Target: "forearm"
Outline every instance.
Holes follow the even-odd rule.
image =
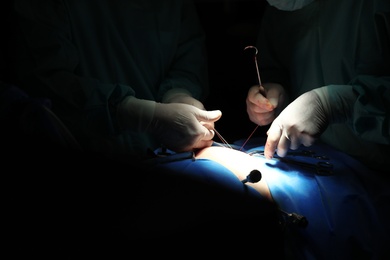
[[[365,140],[381,144],[390,144],[390,127],[388,117],[390,113],[390,82],[388,77],[381,78],[370,76],[359,76],[349,84],[351,85],[331,85],[313,90],[319,95],[328,117],[330,124],[339,123],[346,123],[352,129],[355,134]]]

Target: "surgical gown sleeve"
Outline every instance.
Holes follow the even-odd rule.
[[[390,77],[379,78],[370,76],[360,76],[351,82],[354,91],[357,95],[357,99],[353,106],[353,111],[352,118],[350,123],[355,132],[363,139],[377,143],[382,144],[390,145]]]
[[[351,81],[349,85],[329,85],[314,90],[320,97],[326,111],[329,116],[329,122],[332,124],[347,124],[357,136],[364,140],[380,144],[390,145],[390,124],[389,120],[390,108],[390,77],[376,77],[366,75],[359,76]]]

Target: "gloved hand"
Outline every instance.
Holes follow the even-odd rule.
[[[263,89],[259,89],[259,86],[257,85],[250,88],[247,95],[246,102],[247,112],[250,120],[260,126],[269,124],[273,121],[283,108],[287,98],[284,89],[280,84],[274,83],[263,83]]]
[[[162,103],[182,103],[195,106],[196,107],[200,109],[205,110],[205,108],[203,104],[198,100],[192,97],[190,93],[187,90],[183,89],[171,89],[164,95],[162,99]]]
[[[215,134],[213,130],[210,126],[222,116],[221,111],[217,110],[213,111],[206,111],[191,105],[179,103],[173,103],[165,104],[147,100],[143,100],[132,97],[128,97],[119,105],[118,114],[122,127],[137,131],[145,131],[157,137],[160,142],[167,148],[173,151],[178,152],[190,151],[194,149],[207,147],[212,145],[212,140]]]
[[[156,135],[161,142],[163,144],[169,149],[178,152],[189,151],[201,148],[208,147],[212,145],[215,133],[211,125],[220,118],[222,114],[219,110],[211,111],[202,110],[192,105],[176,103],[164,104],[160,103],[156,103],[156,107],[154,117],[150,126],[149,131]]]
[[[205,110],[203,103],[196,99],[192,97],[190,93],[187,90],[179,88],[169,90],[167,93],[166,92],[162,99],[162,103],[181,103],[191,105],[196,107],[202,110]],[[215,126],[214,121],[209,121],[207,122],[201,121],[201,125],[202,124],[209,129],[214,129]]]
[[[270,159],[274,156],[275,150],[279,156],[284,157],[287,153],[288,149],[297,149],[302,144],[305,146],[311,146],[327,127],[329,122],[330,108],[328,101],[328,97],[326,89],[322,89],[320,90],[314,90],[304,93],[287,106],[272,123],[267,133],[268,136],[266,141],[264,153],[266,158]]]
[[[358,96],[351,85],[330,85],[319,88],[317,88],[303,94],[287,106],[273,122],[270,127],[267,133],[268,137],[265,145],[265,149],[264,153],[266,158],[272,158],[276,149],[279,156],[284,157],[287,153],[288,149],[297,149],[302,144],[305,146],[311,146],[320,136],[326,129],[329,124],[336,123],[346,123],[352,118],[353,108]]]

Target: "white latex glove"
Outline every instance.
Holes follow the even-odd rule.
[[[175,88],[177,89],[172,89],[165,94],[162,100],[162,103],[181,103],[191,105],[196,107],[202,110],[206,110],[202,102],[192,97],[190,93],[186,90],[185,89]],[[201,123],[209,129],[214,129],[215,126],[214,121],[210,121],[206,122],[204,121],[200,121]]]
[[[325,130],[329,124],[330,107],[328,103],[328,95],[324,88],[319,91],[314,90],[304,93],[286,107],[272,123],[267,133],[268,136],[266,141],[264,153],[265,157],[269,159],[273,157],[276,150],[278,156],[284,157],[287,153],[288,149],[297,149],[302,144],[305,146],[311,146]]]
[[[221,111],[217,110],[213,111],[206,111],[198,108],[192,105],[177,103],[173,103],[165,104],[147,100],[141,100],[134,97],[127,97],[119,106],[118,113],[119,119],[123,128],[143,132],[145,131],[157,137],[160,142],[167,148],[173,151],[178,152],[190,151],[196,149],[211,146],[213,142],[214,130],[210,126],[222,116]]]
[[[162,99],[162,103],[182,103],[195,106],[196,107],[200,109],[205,110],[203,103],[202,103],[198,100],[192,97],[190,93],[187,90],[183,89],[172,89],[166,93],[163,97]]]
[[[286,95],[284,89],[280,84],[274,83],[265,83],[261,89],[260,89],[258,85],[251,87],[248,92],[246,100],[247,113],[250,120],[256,124],[261,126],[268,125],[272,122],[283,108],[286,99]]]
[[[208,147],[212,145],[215,133],[212,127],[215,121],[219,120],[222,114],[220,110],[208,111],[202,110],[192,105],[177,103],[170,103],[168,104],[156,103],[156,107],[154,117],[150,126],[149,131],[156,135],[162,144],[166,146],[169,149],[178,152],[188,151]]]

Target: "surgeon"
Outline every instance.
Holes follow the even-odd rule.
[[[53,112],[59,117],[85,150],[105,154],[115,159],[146,158],[150,152],[162,146],[177,153],[212,146],[214,134],[214,124],[221,116],[221,110],[207,111],[202,102],[208,95],[207,59],[204,44],[205,36],[198,19],[195,7],[192,1],[173,0],[111,1],[106,0],[88,1],[69,0],[63,1],[41,1],[15,0],[15,7],[20,31],[17,64],[18,83],[31,97],[45,97],[51,99]]]
[[[390,0],[347,0],[343,1],[333,0],[267,0],[268,4],[263,17],[257,43],[259,68],[262,82],[261,86],[253,86],[249,89],[246,101],[248,114],[251,121],[261,126],[269,126],[265,146],[265,157],[270,158],[276,155],[285,156],[289,149],[296,149],[301,146],[310,146],[317,141],[323,142],[358,159],[374,169],[386,171],[390,165],[390,48]]]
[[[14,0],[18,29],[17,86],[23,89],[19,99],[34,102],[37,97],[51,100],[51,108],[89,155],[97,152],[99,156],[54,156],[39,153],[20,156],[24,149],[16,153],[23,160],[5,160],[18,171],[27,175],[11,175],[16,181],[8,182],[17,198],[9,210],[15,222],[18,248],[14,253],[22,250],[29,255],[37,253],[54,255],[52,251],[69,258],[109,258],[130,258],[137,253],[166,255],[170,257],[188,252],[192,254],[210,255],[210,251],[220,255],[242,252],[243,246],[269,249],[273,245],[279,246],[277,234],[278,223],[275,207],[253,192],[247,192],[246,186],[225,168],[211,161],[196,160],[178,161],[191,166],[166,169],[162,166],[147,172],[132,166],[143,159],[160,159],[153,154],[156,149],[170,153],[198,150],[213,145],[214,123],[222,116],[219,110],[207,111],[202,103],[208,93],[208,71],[203,32],[192,0]],[[263,235],[249,241],[243,239],[254,232]],[[242,223],[255,224],[249,229],[243,228]],[[28,155],[37,160],[25,164]],[[232,236],[238,236],[241,240],[235,241]],[[35,168],[39,174],[30,174]],[[230,185],[239,190],[231,190]],[[265,221],[266,225],[257,225]]]

